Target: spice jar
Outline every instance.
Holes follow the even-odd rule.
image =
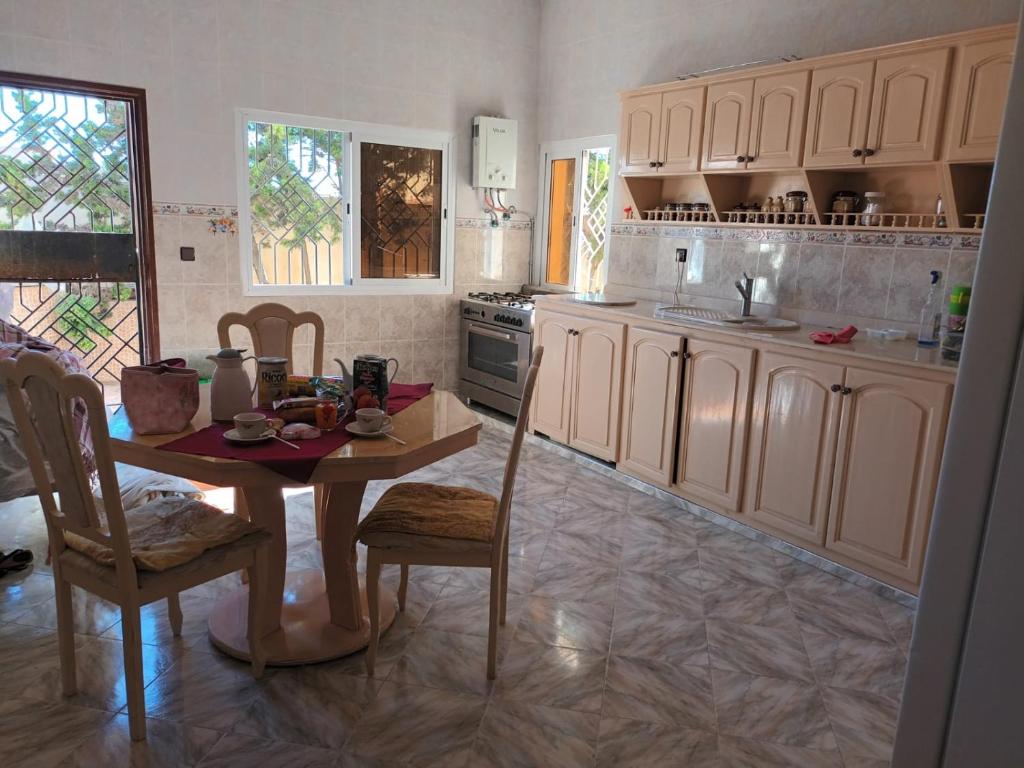
[[[864,192],[865,205],[861,219],[862,226],[881,226],[884,210],[884,206],[885,194],[881,192]]]
[[[860,200],[859,195],[852,191],[838,191],[833,194],[831,208],[831,212],[839,214],[846,214],[855,212]]]

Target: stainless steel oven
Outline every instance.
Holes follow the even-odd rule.
[[[532,305],[512,307],[495,302],[472,298],[461,303],[460,369],[460,391],[466,397],[512,415],[516,415],[530,362],[532,339]]]

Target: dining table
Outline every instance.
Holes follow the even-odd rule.
[[[267,582],[260,613],[267,634],[263,639],[268,665],[293,665],[320,662],[354,653],[369,644],[369,624],[364,581],[359,575],[356,532],[365,490],[369,481],[395,479],[475,445],[482,423],[453,392],[436,390],[393,415],[393,434],[405,443],[379,438],[355,438],[320,459],[307,483],[300,483],[253,461],[177,452],[160,447],[210,425],[209,384],[200,384],[200,406],[189,427],[177,434],[141,435],[134,431],[123,406],[108,408],[108,424],[114,460],[202,483],[241,490],[250,521],[271,534]],[[322,569],[288,569],[284,487],[323,484]],[[248,586],[242,585],[216,602],[209,619],[209,634],[214,645],[224,653],[248,661]],[[381,589],[381,631],[394,621],[396,600],[392,591]]]

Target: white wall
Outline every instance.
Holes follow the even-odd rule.
[[[618,132],[618,91],[674,79],[678,74],[791,54],[808,57],[916,39],[971,28],[1016,21],[1020,4],[1015,0],[544,0],[541,22],[540,134],[541,142]]]
[[[471,118],[477,114],[496,113],[519,120],[520,152],[519,188],[513,199],[531,211],[536,201],[536,119],[540,0],[0,0],[0,69],[145,87],[149,108],[154,200],[203,204],[235,204],[233,109],[240,106],[453,131],[460,144],[458,216],[482,216],[468,185]]]

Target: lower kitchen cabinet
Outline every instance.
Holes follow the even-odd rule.
[[[538,378],[532,413],[531,429],[598,458],[615,462],[618,448],[625,325],[539,310],[535,315],[534,344],[544,347],[545,351]]]
[[[824,545],[839,423],[844,366],[805,359],[772,352],[762,352],[756,370],[745,493],[742,514],[755,524],[768,527],[799,543]]]
[[[952,391],[950,384],[849,367],[846,371],[841,420],[825,548],[871,570],[873,575],[894,577],[899,585],[913,589],[919,582],[925,552]]]
[[[621,438],[618,468],[630,475],[667,485],[672,482],[681,360],[683,339],[680,335],[631,326],[627,331]]]
[[[735,514],[738,510],[741,496],[745,440],[749,416],[752,372],[755,352],[751,348],[718,342],[690,339],[687,343],[680,425],[679,448],[675,487],[680,494],[725,514]]]

